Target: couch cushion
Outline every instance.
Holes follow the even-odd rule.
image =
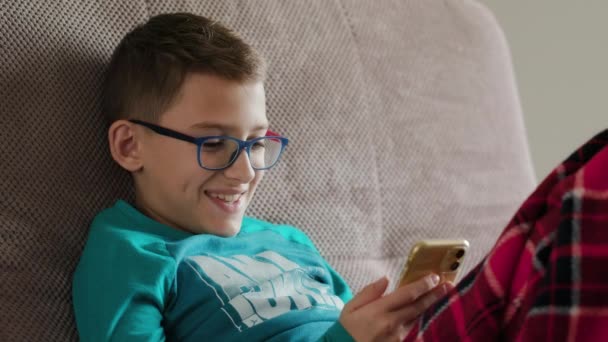
[[[0,65],[2,114],[0,118],[0,193],[0,296],[4,306],[0,313],[0,340],[71,340],[76,338],[71,309],[70,282],[93,215],[119,198],[132,198],[129,177],[111,162],[106,145],[105,124],[100,114],[99,93],[104,68],[115,45],[133,26],[160,12],[189,11],[212,17],[237,30],[269,59],[268,112],[273,128],[292,140],[281,164],[268,173],[248,214],[272,221],[296,225],[308,233],[331,264],[357,289],[383,273],[395,278],[412,242],[421,238],[462,237],[471,240],[472,250],[469,267],[487,251],[521,199],[533,188],[533,178],[509,55],[503,36],[491,14],[475,2],[442,0],[373,2],[364,0],[303,2],[299,1],[156,1],[60,2],[36,1],[6,3],[0,22]]]

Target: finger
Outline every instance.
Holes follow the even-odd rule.
[[[397,334],[398,334],[398,341],[403,341],[407,336],[409,332],[410,329],[411,331],[411,327],[409,326],[404,325],[400,325],[400,329],[399,327]]]
[[[412,283],[399,288],[389,295],[386,296],[377,302],[378,310],[384,312],[397,310],[407,305],[416,301],[420,297],[436,287],[439,281],[439,276],[432,274],[420,279]]]
[[[399,342],[403,340],[411,328],[411,325],[418,316],[429,307],[438,299],[448,292],[448,285],[443,284],[438,286],[421,296],[417,298],[417,300],[393,312],[378,312],[374,319],[378,322],[380,322],[380,334],[384,336],[398,337]],[[388,339],[383,339],[384,341]]]
[[[450,285],[444,283],[440,286],[438,286],[431,291],[420,297],[415,302],[408,306],[402,309],[396,311],[392,314],[394,319],[395,319],[402,324],[406,325],[410,323],[431,306],[439,299],[443,297],[450,289]]]
[[[454,288],[455,288],[455,286],[453,282],[447,282],[444,284],[448,287],[447,288],[448,291]]]
[[[344,310],[350,311],[354,311],[361,307],[366,305],[382,296],[386,290],[388,283],[388,279],[385,277],[383,277],[368,285],[364,288],[351,300],[345,305]]]

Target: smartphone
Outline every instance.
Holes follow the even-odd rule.
[[[399,278],[398,287],[408,284],[422,278],[430,273],[434,273],[440,276],[440,283],[445,282],[456,282],[458,276],[469,249],[469,241],[462,239],[456,240],[422,240],[415,244],[411,250],[401,274]]]

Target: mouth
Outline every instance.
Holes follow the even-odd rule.
[[[210,198],[211,202],[224,212],[231,214],[239,212],[241,206],[243,201],[245,192],[241,193],[233,194],[224,194],[216,193],[205,191],[205,195]]]

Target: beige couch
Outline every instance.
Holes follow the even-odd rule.
[[[207,1],[173,0],[86,1],[3,1],[0,22],[0,161],[0,341],[64,341],[77,339],[71,308],[71,276],[87,235],[88,224],[96,212],[120,197],[131,198],[129,177],[111,163],[105,143],[105,127],[99,109],[99,93],[104,67],[114,46],[129,29],[158,12],[189,11],[215,18],[236,29],[265,55],[270,64],[267,84],[268,113],[273,129],[292,139],[281,164],[268,174],[248,214],[297,226],[308,232],[329,262],[344,275],[355,291],[385,273],[394,280],[412,243],[421,238],[464,237],[472,243],[469,268],[487,252],[515,209],[533,188],[534,180],[508,48],[493,16],[480,4],[467,0],[421,0]]]

